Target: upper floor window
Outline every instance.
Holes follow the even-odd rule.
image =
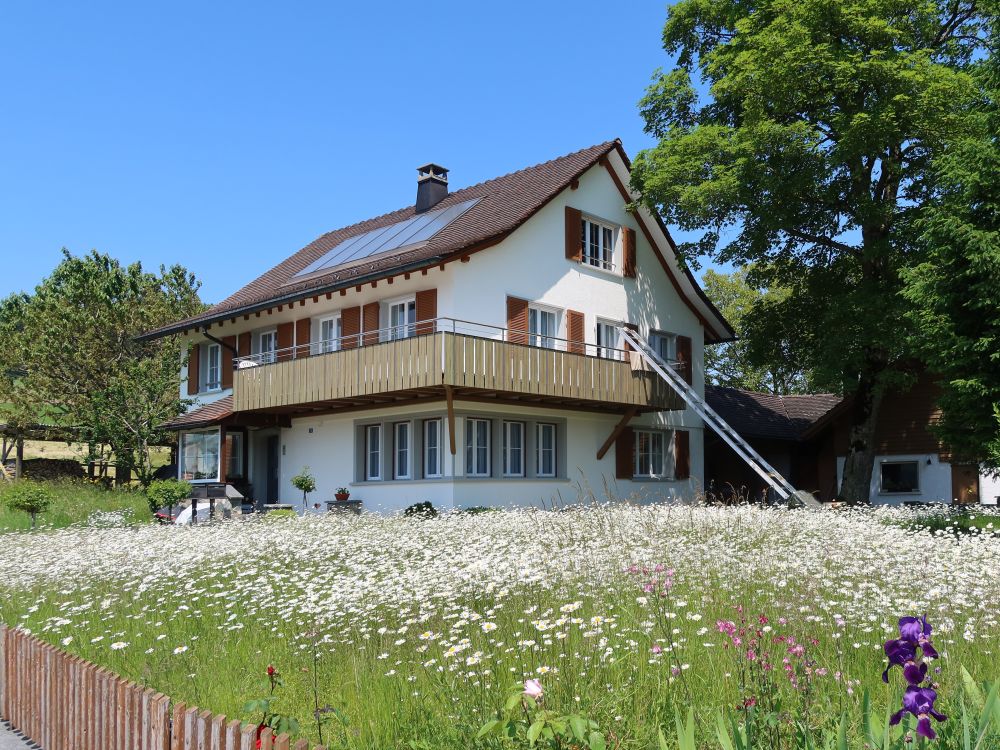
[[[340,349],[340,342],[343,335],[342,321],[340,315],[336,315],[319,321],[319,332],[320,336],[317,349],[318,353],[326,353],[336,351]]]
[[[583,263],[607,270],[614,270],[614,262],[615,228],[584,217],[581,221],[581,259]]]
[[[260,332],[258,338],[258,351],[260,362],[265,364],[276,361],[277,339],[277,334],[275,330]]]
[[[618,326],[612,323],[598,320],[596,331],[597,356],[609,359],[617,359],[621,356],[620,352],[619,331]]]
[[[668,476],[668,466],[669,462],[667,452],[670,442],[668,432],[648,430],[634,430],[635,446],[634,454],[635,458],[634,474],[636,477],[661,478]]]
[[[677,358],[677,338],[675,334],[659,331],[652,331],[650,334],[650,346],[666,363],[675,362]]]
[[[205,377],[204,390],[209,391],[221,389],[221,347],[217,344],[209,344],[206,348],[206,372]]]
[[[416,308],[414,298],[389,303],[388,310],[389,325],[388,338],[394,340],[415,336]]]
[[[528,311],[529,325],[529,344],[533,346],[552,349],[556,348],[556,338],[558,331],[558,315],[556,311],[532,305]]]
[[[485,477],[490,476],[491,428],[491,423],[489,419],[466,418],[466,476]]]

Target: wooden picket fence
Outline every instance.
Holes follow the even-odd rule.
[[[19,630],[0,625],[0,716],[24,736],[45,750],[256,750],[256,727],[182,703],[172,703],[167,696],[124,679],[103,668],[71,655]],[[261,750],[309,750],[307,739],[293,742],[286,734],[273,738],[266,732],[262,737]]]

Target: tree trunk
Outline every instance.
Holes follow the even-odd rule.
[[[882,357],[868,356],[856,390],[854,394],[848,438],[849,442],[839,494],[839,498],[852,504],[869,503],[871,482],[875,458],[875,435],[882,396],[878,378],[884,368]]]

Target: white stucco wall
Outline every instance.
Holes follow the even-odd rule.
[[[909,454],[907,455],[880,455],[876,457],[870,488],[870,499],[873,504],[900,505],[909,502],[951,503],[952,482],[951,463],[940,461],[936,454]],[[881,493],[879,488],[880,476],[879,464],[892,461],[916,461],[918,465],[918,474],[920,491],[915,493]],[[837,457],[837,483],[839,487],[842,480],[845,457]]]
[[[980,499],[982,504],[995,506],[1000,504],[1000,476],[990,474],[985,472],[980,475]]]
[[[669,481],[615,480],[615,452],[613,447],[600,462],[595,455],[619,418],[609,415],[456,401],[456,456],[450,455],[446,433],[444,437],[444,478],[368,482],[356,480],[355,424],[386,419],[399,420],[444,415],[443,403],[435,403],[417,408],[391,408],[354,413],[312,417],[294,420],[291,428],[281,430],[280,501],[301,505],[301,496],[290,484],[291,478],[306,465],[317,478],[318,491],[310,498],[310,503],[330,500],[338,486],[349,486],[353,499],[363,500],[365,510],[387,513],[400,511],[415,503],[428,501],[440,509],[480,506],[549,506],[589,499],[591,492],[598,500],[629,499],[638,503],[692,498],[701,483],[696,479]],[[465,414],[493,417],[566,420],[560,450],[565,451],[565,477],[556,479],[506,478],[465,478],[463,442]],[[702,443],[702,434],[692,430],[691,477],[703,476],[702,454],[693,448]],[[384,452],[383,461],[392,458]]]

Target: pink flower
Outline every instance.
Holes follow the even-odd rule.
[[[663,650],[661,646],[657,644],[654,644],[651,649],[652,654],[661,654]]]
[[[541,698],[543,694],[543,689],[539,680],[535,679],[529,679],[524,682],[524,689],[523,694],[528,697],[536,700]]]

